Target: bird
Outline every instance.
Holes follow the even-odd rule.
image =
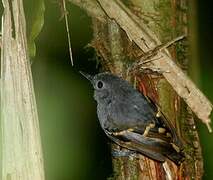
[[[160,162],[164,162],[169,159],[179,166],[185,157],[183,151],[183,144],[181,139],[178,135],[173,125],[160,110],[158,106],[148,97],[142,94],[127,81],[119,77],[108,72],[99,73],[95,75],[91,75],[84,72],[79,72],[90,81],[94,89],[94,98],[97,103],[97,114],[101,127],[105,133],[113,142],[126,149],[139,153],[156,161]]]

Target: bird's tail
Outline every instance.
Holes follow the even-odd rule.
[[[178,152],[172,148],[171,148],[170,152],[169,150],[167,154],[165,154],[165,156],[176,164],[178,165],[182,164],[180,163],[183,162],[185,157],[184,153],[182,151]]]

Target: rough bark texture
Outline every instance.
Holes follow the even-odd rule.
[[[22,0],[12,0],[14,1],[3,0],[4,12],[2,22],[2,38],[1,61],[1,119],[2,141],[2,175],[0,179],[5,180],[44,180],[44,174],[43,161],[37,112],[32,79],[30,63],[28,53],[26,35],[26,29],[24,12]]]
[[[191,111],[175,92],[171,86],[162,76],[150,75],[142,73],[131,74],[127,73],[128,66],[144,53],[143,49],[147,49],[146,42],[143,47],[138,47],[136,42],[132,40],[130,35],[123,31],[124,28],[119,26],[117,21],[101,14],[101,9],[96,1],[82,1],[70,0],[86,10],[93,20],[94,39],[91,44],[96,50],[104,71],[109,71],[120,76],[134,84],[138,89],[153,99],[153,101],[159,104],[162,110],[174,125],[183,140],[186,154],[186,160],[178,167],[169,161],[163,164],[154,161],[141,155],[137,155],[137,157],[112,157],[114,173],[113,178],[118,179],[201,179],[203,171],[203,165],[201,151],[198,134],[195,125],[193,116]],[[188,34],[188,9],[189,5],[187,0],[131,0],[125,2],[126,7],[134,13],[135,22],[139,23],[145,23],[147,27],[151,29],[161,42],[166,42],[182,34]],[[169,48],[170,55],[186,72],[188,65],[188,43],[185,41]],[[90,7],[95,6],[97,10],[96,12],[84,6],[89,2]],[[112,150],[122,148],[112,143]],[[99,12],[102,17],[95,17]],[[155,38],[154,40],[158,45],[159,43]],[[99,0],[100,4],[105,1]],[[150,33],[146,35],[153,37]],[[121,2],[116,0],[117,4]],[[165,53],[169,54],[167,50]],[[149,46],[153,47],[153,44]]]

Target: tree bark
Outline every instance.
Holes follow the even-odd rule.
[[[169,160],[164,164],[156,162],[148,158],[138,154],[137,157],[112,157],[114,173],[113,178],[118,179],[201,179],[203,172],[203,164],[200,143],[193,115],[190,109],[180,98],[169,83],[161,76],[152,75],[141,73],[137,73],[133,75],[127,72],[128,66],[145,53],[143,50],[150,46],[153,47],[153,44],[146,44],[146,39],[143,45],[139,46],[141,39],[137,42],[133,40],[134,32],[130,35],[127,30],[123,31],[124,27],[121,26],[122,22],[118,22],[102,14],[100,7],[95,0],[87,1],[70,0],[74,3],[85,9],[90,16],[92,14],[94,37],[92,45],[96,50],[102,66],[102,71],[109,71],[120,76],[129,81],[138,89],[147,95],[155,102],[160,105],[162,111],[174,125],[178,133],[184,142],[184,149],[186,156],[185,161],[178,167]],[[159,44],[158,38],[163,42],[167,42],[183,34],[188,34],[188,23],[189,19],[188,12],[189,5],[187,0],[156,0],[130,0],[125,2],[125,7],[121,5],[122,8],[128,8],[127,13],[138,26],[145,24],[155,34],[149,33],[145,35],[150,38],[158,36],[152,39],[155,44]],[[187,72],[187,68],[189,63],[188,56],[188,42],[184,41],[179,43],[175,46],[168,48],[169,51],[165,50],[166,54],[173,59]],[[96,10],[92,11],[90,8],[86,8],[85,3],[89,3],[93,8],[94,5]],[[112,150],[119,149],[123,149],[112,143]],[[101,14],[101,18],[96,17],[97,14]],[[170,80],[169,73],[165,77]],[[122,2],[115,0],[118,4]],[[99,0],[101,6],[102,0]],[[154,69],[159,67],[150,67]],[[130,11],[134,14],[128,13]]]

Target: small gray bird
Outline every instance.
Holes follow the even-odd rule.
[[[182,150],[183,146],[180,139],[177,135],[174,127],[159,110],[159,108],[149,99],[132,87],[130,83],[110,73],[101,73],[94,76],[81,72],[81,74],[87,78],[92,84],[94,88],[94,97],[97,102],[97,114],[102,128],[108,137],[113,141],[122,147],[138,152],[155,160],[163,162],[168,158],[178,165],[183,161],[184,157]]]

